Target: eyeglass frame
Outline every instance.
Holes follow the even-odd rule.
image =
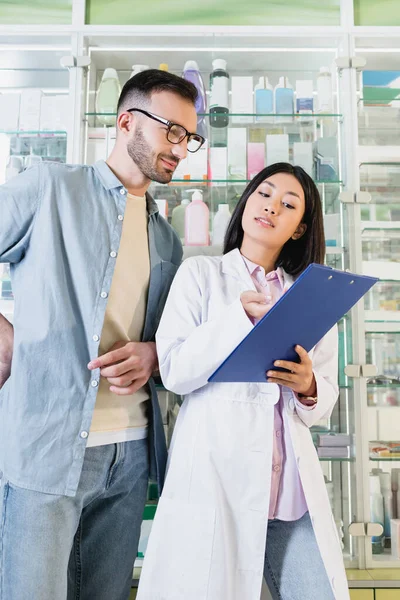
[[[131,108],[126,110],[126,112],[137,112],[141,113],[150,118],[168,127],[167,134],[167,139],[170,143],[175,144],[179,144],[186,138],[188,138],[188,145],[191,136],[195,136],[201,139],[202,141],[197,149],[193,151],[188,148],[188,152],[195,153],[203,146],[206,140],[205,138],[197,133],[190,133],[185,127],[181,125],[149,112],[142,109],[136,108]],[[185,135],[180,141],[176,142],[171,141],[168,137],[169,132],[173,126],[177,126],[185,131]]]

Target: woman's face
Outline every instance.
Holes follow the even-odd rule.
[[[303,188],[295,177],[287,173],[277,173],[265,179],[248,198],[242,219],[242,225],[244,233],[243,241],[247,244],[252,242],[276,252],[280,250],[290,238],[297,239],[303,235],[307,226],[301,222],[305,211],[305,200]]]

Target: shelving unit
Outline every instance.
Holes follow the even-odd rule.
[[[73,0],[71,23],[52,27],[44,26],[0,26],[0,93],[17,93],[28,88],[40,89],[44,95],[63,95],[68,97],[68,116],[65,126],[44,131],[40,127],[23,132],[0,121],[0,173],[4,172],[7,152],[25,158],[33,155],[52,160],[91,164],[100,158],[106,158],[115,143],[115,128],[102,126],[95,108],[96,90],[106,67],[116,68],[122,85],[128,80],[133,63],[155,67],[167,61],[170,71],[181,75],[186,59],[196,60],[208,88],[208,79],[214,57],[226,59],[230,76],[253,75],[255,84],[261,75],[268,75],[273,86],[283,74],[295,85],[297,79],[312,79],[315,84],[320,66],[331,66],[335,110],[330,114],[297,115],[257,115],[268,122],[255,122],[255,114],[246,113],[250,123],[236,124],[231,113],[229,128],[246,128],[246,142],[265,142],[265,136],[286,133],[289,137],[289,159],[293,161],[293,142],[298,141],[315,142],[324,137],[334,137],[337,151],[337,177],[331,181],[315,179],[322,198],[325,215],[337,215],[338,228],[326,248],[326,263],[334,267],[379,276],[381,280],[359,305],[339,325],[340,360],[339,369],[340,397],[330,420],[322,425],[328,431],[348,433],[352,439],[350,459],[320,459],[323,472],[333,491],[332,506],[336,518],[343,522],[345,563],[347,567],[375,570],[400,566],[400,562],[387,554],[373,555],[370,538],[353,538],[347,530],[351,522],[371,522],[369,499],[369,473],[372,468],[400,468],[399,461],[369,456],[369,443],[378,436],[396,437],[394,428],[400,421],[400,381],[368,383],[373,377],[349,378],[344,370],[347,365],[375,363],[379,375],[394,375],[385,365],[399,359],[400,318],[400,106],[369,106],[362,92],[362,68],[343,65],[348,57],[366,58],[365,70],[397,69],[400,49],[400,28],[355,27],[351,3],[342,0],[340,24],[329,26],[270,27],[174,26],[101,26],[85,24],[85,2]],[[156,199],[167,199],[170,219],[172,211],[193,188],[201,189],[210,208],[210,229],[219,203],[228,203],[232,210],[249,180],[246,166],[242,176],[225,170],[224,177],[210,175],[206,151],[204,176],[178,175],[168,186],[152,185],[151,191]],[[13,304],[8,273],[0,272],[0,310],[11,318]],[[170,437],[181,399],[169,395],[164,414],[167,437]],[[371,204],[342,203],[343,191],[354,195],[360,191],[370,194]],[[219,254],[221,246],[184,247],[185,258],[198,253]],[[59,65],[63,57],[71,58],[69,70]],[[209,126],[209,147],[216,141]],[[283,116],[291,122],[279,122]]]

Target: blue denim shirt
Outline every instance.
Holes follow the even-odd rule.
[[[73,496],[77,490],[100,377],[99,370],[91,372],[87,369],[88,362],[97,356],[102,326],[121,236],[127,191],[103,160],[92,166],[68,165],[52,163],[43,163],[24,172],[0,187],[0,262],[10,262],[14,301],[14,349],[11,375],[0,392],[0,467],[6,477],[15,485],[42,492]],[[182,248],[179,239],[166,221],[160,216],[155,202],[147,195],[149,249],[151,269],[147,309],[142,341],[153,340],[171,283],[182,257]],[[151,476],[162,486],[166,461],[165,437],[154,382],[150,380],[151,400],[148,404]]]

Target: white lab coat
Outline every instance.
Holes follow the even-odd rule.
[[[167,389],[185,396],[177,421],[171,446],[165,486],[158,507],[143,566],[137,600],[260,600],[263,572],[271,480],[274,407],[280,398],[279,385],[266,383],[207,383],[208,378],[253,327],[240,302],[240,294],[246,290],[256,290],[238,249],[220,257],[193,257],[183,262],[173,282],[156,338],[162,379]],[[284,427],[289,430],[308,508],[321,554],[336,600],[348,600],[349,594],[339,540],[318,458],[314,448],[309,428],[321,418],[329,416],[337,399],[337,331],[334,327],[310,353],[317,384],[318,403],[312,411],[297,411],[293,391],[283,387],[283,411]],[[293,280],[285,273],[285,282],[288,286]]]

